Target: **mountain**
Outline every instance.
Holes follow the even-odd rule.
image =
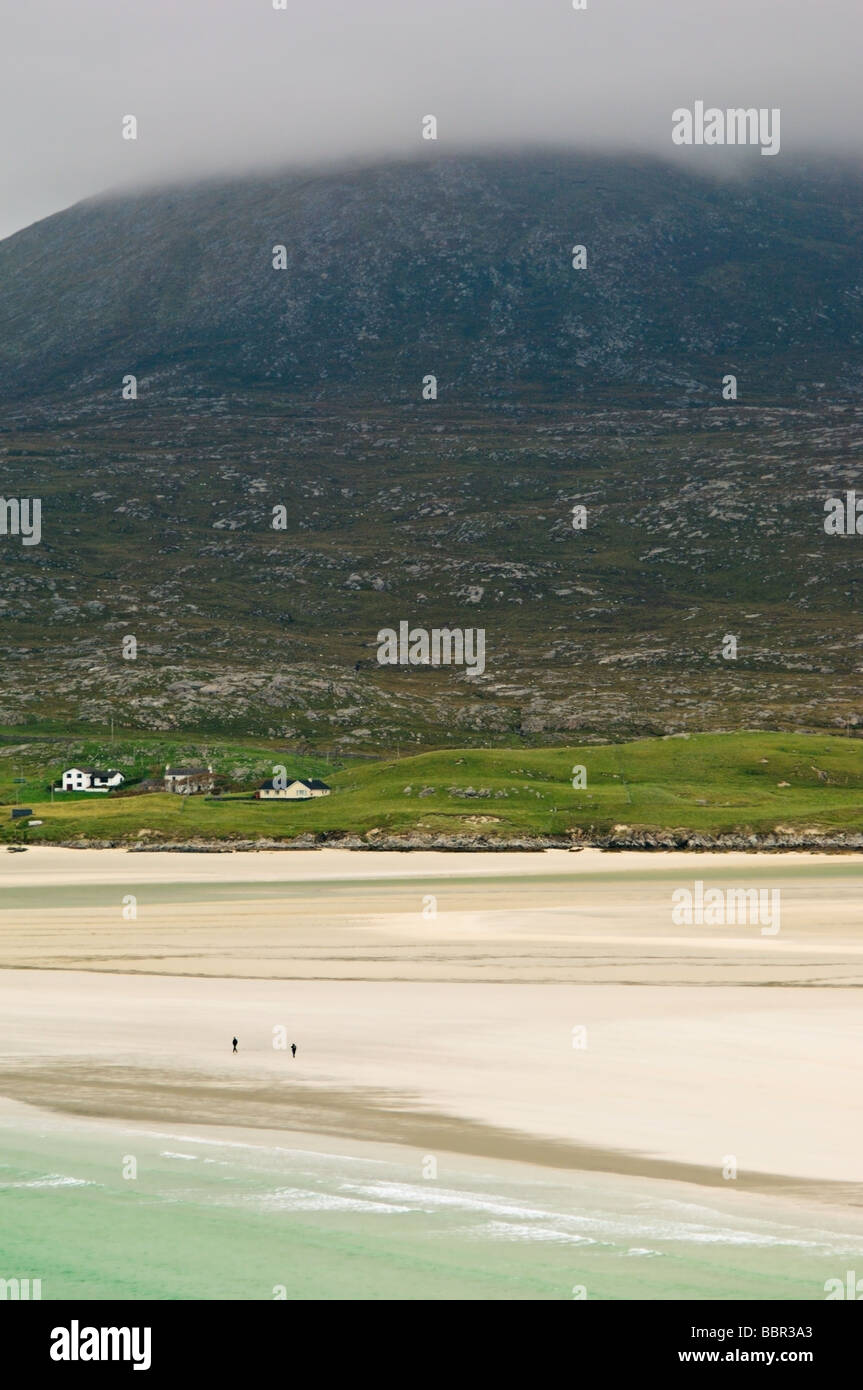
[[[445,158],[318,174],[209,184],[82,203],[0,243],[0,378],[3,394],[28,398],[57,388],[112,396],[125,372],[189,387],[266,386],[324,401],[340,395],[377,403],[415,401],[425,373],[436,374],[441,394],[458,403],[487,399],[591,402],[599,396],[651,405],[717,401],[723,374],[738,374],[741,400],[772,404],[820,389],[845,396],[860,390],[862,179],[839,171],[781,174],[770,160],[745,179],[718,181],[656,163],[534,153],[517,157]],[[587,268],[572,269],[574,245],[586,247]],[[285,246],[286,269],[272,268],[275,245]]]
[[[859,537],[825,534],[824,502],[859,484],[862,180],[854,171],[758,168],[744,180],[719,182],[650,162],[537,154],[435,160],[154,191],[84,203],[0,242],[0,495],[41,498],[42,543],[0,534],[0,725],[107,726],[246,732],[339,753],[446,744],[547,744],[721,728],[852,729],[862,723]],[[486,635],[485,671],[378,665],[376,633],[399,626],[482,628]],[[437,376],[437,400],[422,400],[422,377]],[[738,399],[722,400],[722,378],[738,377]],[[136,375],[138,399],[121,399],[121,380]],[[572,269],[572,246],[587,247],[587,268]],[[286,270],[272,269],[273,246],[286,246]],[[586,507],[586,530],[573,529],[573,506]]]

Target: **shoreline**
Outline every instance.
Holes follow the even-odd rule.
[[[0,854],[0,882],[16,886],[98,882],[103,872],[109,875],[104,881],[144,881],[229,882],[361,881],[392,878],[455,877],[584,877],[677,872],[687,875],[695,864],[724,873],[737,867],[749,873],[760,867],[811,868],[832,866],[863,867],[863,850],[795,849],[709,849],[657,848],[650,851],[622,847],[612,852],[597,846],[583,846],[574,854],[570,848],[546,847],[536,850],[476,848],[471,854],[439,848],[394,849],[376,846],[374,854],[359,854],[352,848],[336,845],[295,848],[287,860],[255,848],[242,847],[198,853],[187,846],[164,846],[152,853],[118,845],[78,846],[33,845],[23,854]]]
[[[705,1187],[678,1178],[537,1165],[519,1158],[491,1157],[323,1133],[162,1121],[151,1123],[62,1115],[17,1102],[0,1103],[0,1126],[12,1157],[5,1197],[7,1243],[13,1251],[38,1249],[42,1297],[201,1299],[350,1297],[360,1285],[367,1295],[392,1300],[460,1297],[569,1300],[578,1290],[593,1299],[744,1298],[821,1299],[838,1270],[857,1267],[863,1247],[863,1221],[850,1196],[811,1193],[805,1189],[742,1190],[736,1181]],[[166,1284],[165,1248],[182,1251]],[[69,1265],[68,1249],[77,1252],[82,1272]],[[59,1223],[59,1243],[43,1233]]]
[[[645,855],[678,852],[691,854],[706,853],[784,854],[798,852],[838,855],[863,852],[863,832],[817,833],[720,834],[716,836],[683,829],[671,832],[637,831],[606,836],[555,835],[501,839],[481,836],[357,835],[299,835],[287,841],[261,837],[250,839],[194,839],[156,843],[138,837],[35,842],[31,844],[0,840],[0,847],[12,854],[46,849],[83,850],[118,850],[141,854],[181,853],[186,854],[291,853],[338,851],[375,854],[386,853],[410,854],[425,852],[469,854],[543,853],[552,849],[576,854],[590,849],[613,854],[630,851]]]
[[[727,1156],[740,1165],[739,1189],[853,1206],[863,1190],[863,1164],[854,1141],[863,1123],[863,1073],[858,992],[863,986],[859,899],[863,854],[711,852],[582,849],[461,855],[439,851],[358,855],[343,847],[292,854],[147,855],[41,847],[0,859],[0,1094],[69,1115],[317,1133],[580,1172],[681,1181],[700,1191],[724,1189]],[[707,927],[672,920],[672,890],[692,878],[782,887],[781,931],[766,936],[755,921]]]
[[[304,1142],[336,1147],[347,1158],[357,1150],[386,1151],[389,1157],[431,1153],[457,1160],[467,1168],[488,1164],[569,1176],[586,1175],[688,1185],[703,1190],[729,1191],[729,1182],[718,1165],[508,1128],[462,1116],[407,1106],[404,1098],[382,1097],[363,1098],[354,1090],[300,1088],[289,1094],[281,1087],[256,1085],[245,1107],[236,1090],[194,1073],[167,1075],[154,1069],[107,1067],[76,1068],[59,1065],[48,1074],[0,1067],[1,1103],[67,1119],[130,1125],[143,1130],[156,1124],[191,1129],[215,1140],[238,1131],[263,1148],[274,1135],[285,1148],[302,1147]],[[734,1194],[802,1201],[811,1205],[861,1208],[863,1181],[762,1170],[741,1171],[734,1180]]]
[[[858,1205],[863,1191],[863,1163],[855,1142],[863,1116],[860,1051],[840,1044],[860,1031],[856,992],[822,987],[753,990],[744,986],[602,984],[588,990],[566,983],[436,979],[282,979],[3,969],[0,973],[0,1096],[73,1117],[309,1132],[492,1159],[520,1160],[543,1167],[685,1181],[700,1188],[725,1188],[724,1165],[733,1160],[738,1188]],[[231,1037],[239,1037],[240,1053],[231,1055]]]
[[[418,1167],[431,1150],[453,1180],[462,1175],[496,1181],[512,1178],[543,1185],[580,1179],[601,1181],[624,1191],[634,1182],[656,1191],[697,1189],[703,1199],[727,1194],[736,1207],[774,1215],[785,1209],[789,1219],[799,1218],[801,1204],[824,1215],[840,1211],[863,1227],[859,1201],[863,1185],[762,1172],[742,1174],[731,1183],[711,1167],[648,1155],[495,1130],[492,1126],[466,1124],[457,1117],[415,1115],[406,1118],[446,1122],[449,1128],[418,1131],[408,1125],[395,1138],[383,1130],[357,1132],[336,1123],[314,1128],[299,1124],[283,1127],[263,1121],[223,1117],[200,1119],[182,1109],[133,1114],[109,1105],[91,1109],[2,1094],[0,1098],[0,1133],[5,1126],[36,1129],[48,1122],[71,1126],[81,1135],[107,1127],[143,1137],[165,1139],[210,1148],[234,1148],[295,1155],[302,1154],[389,1166],[411,1162]]]

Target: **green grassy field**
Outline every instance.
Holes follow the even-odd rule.
[[[229,741],[214,744],[144,735],[119,735],[112,744],[8,731],[0,740],[0,838],[35,843],[80,839],[133,841],[142,837],[172,839],[293,838],[300,835],[383,832],[496,837],[582,832],[603,836],[619,825],[638,830],[686,830],[706,834],[729,832],[763,834],[782,829],[855,832],[863,829],[863,741],[844,737],[753,732],[642,740],[630,743],[541,750],[441,750],[395,760],[342,766],[313,755],[296,757],[274,744]],[[64,767],[84,762],[121,768],[130,780],[182,759],[209,760],[234,793],[223,800],[181,797],[160,792],[133,795],[51,796],[46,790]],[[279,763],[296,776],[322,775],[332,787],[331,796],[304,802],[259,803],[237,794],[255,787]],[[11,806],[30,806],[41,827],[11,821]],[[579,764],[586,769],[586,787],[573,788],[573,769]]]

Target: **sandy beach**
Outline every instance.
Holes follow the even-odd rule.
[[[313,852],[196,854],[34,848],[0,855],[0,1175],[7,1265],[44,1281],[44,1298],[270,1298],[283,1285],[293,1298],[569,1299],[581,1287],[593,1298],[823,1298],[825,1284],[863,1261],[863,1065],[861,855],[807,854]],[[707,888],[777,893],[782,915],[769,935],[754,920],[714,926],[675,923],[671,895],[700,882]]]
[[[0,856],[0,1093],[68,1114],[297,1130],[580,1169],[728,1185],[722,1169],[733,1155],[741,1190],[796,1186],[836,1202],[844,1185],[863,1182],[863,1026],[857,989],[863,981],[863,934],[858,904],[863,856],[630,854],[359,854],[346,851],[207,855],[44,849]],[[673,927],[669,895],[695,881],[780,887],[782,931],[765,938],[756,926]]]
[[[181,877],[186,882],[265,881],[288,882],[374,879],[395,877],[409,879],[431,875],[458,878],[567,874],[577,879],[588,875],[615,876],[626,870],[646,875],[658,871],[689,876],[692,866],[748,874],[779,865],[784,869],[834,866],[839,862],[863,870],[863,853],[780,852],[609,851],[598,849],[458,853],[450,851],[357,851],[340,849],[216,852],[133,851],[122,849],[76,849],[34,845],[24,854],[0,852],[0,883],[13,884],[124,883],[132,876],[151,881],[171,881]]]

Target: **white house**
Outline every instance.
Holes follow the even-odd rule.
[[[62,791],[107,792],[123,784],[125,779],[122,773],[116,770],[109,770],[105,771],[90,767],[88,768],[72,768],[63,772],[62,777]]]
[[[255,794],[256,799],[285,799],[294,800],[326,795],[330,793],[330,787],[319,779],[292,779],[281,785],[272,779],[263,783],[261,787]]]

